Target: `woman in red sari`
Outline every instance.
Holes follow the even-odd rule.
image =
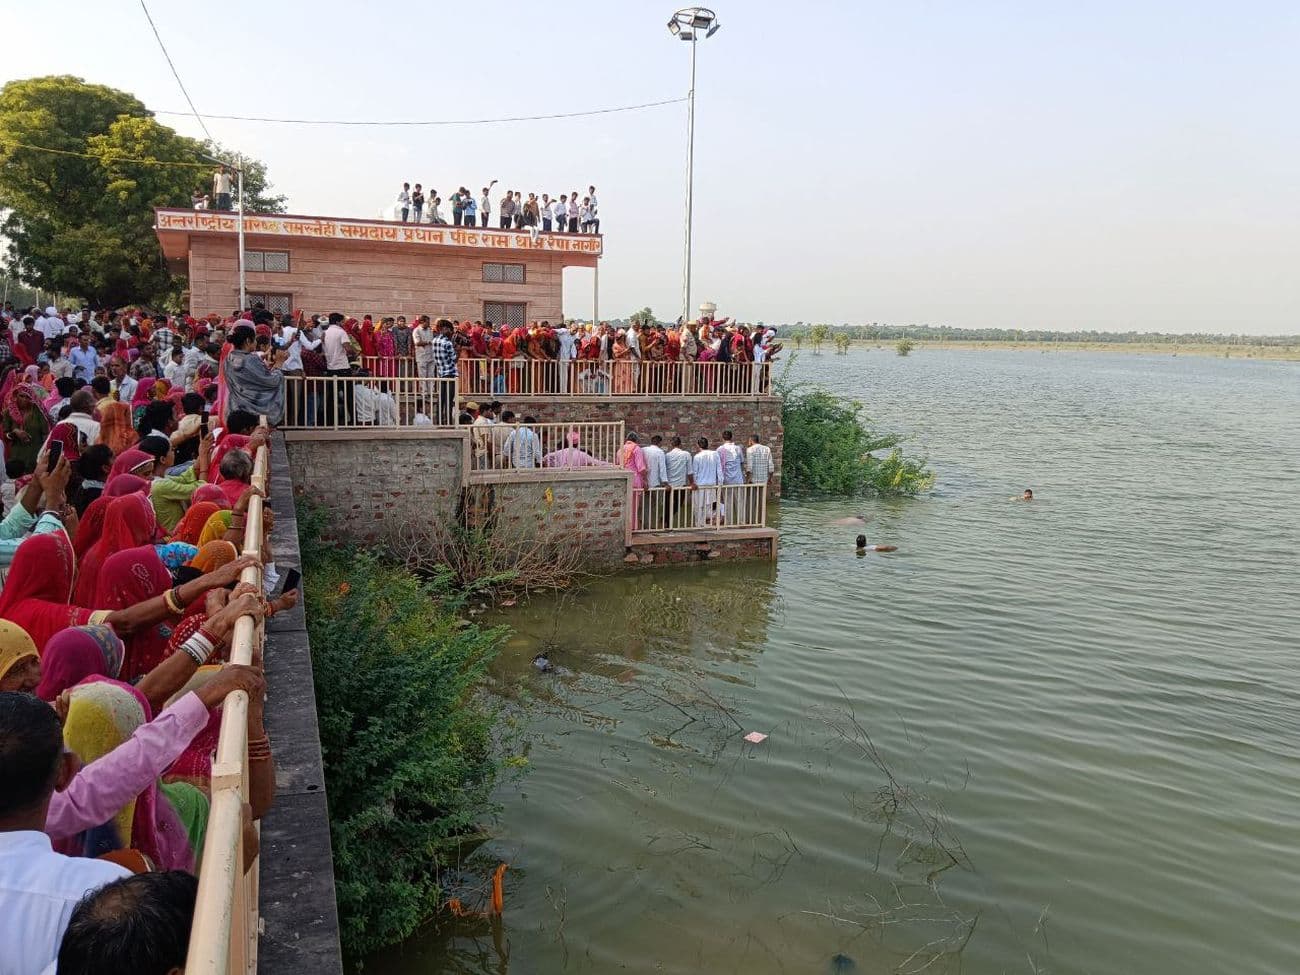
[[[84,555],[97,541],[102,531],[107,510],[114,498],[103,494],[86,508],[80,519],[74,542],[74,551],[77,559],[81,559]]]
[[[388,378],[396,377],[397,373],[396,348],[396,343],[392,333],[393,319],[386,317],[381,320],[375,342],[378,359],[377,364],[376,375]]]
[[[94,603],[105,609],[122,609],[161,597],[172,588],[172,577],[152,544],[146,544],[116,552],[106,560],[100,572]],[[172,632],[172,622],[181,614],[168,612],[163,617],[124,636],[125,649],[122,678],[128,682],[142,676],[164,659]]]
[[[71,604],[76,566],[74,548],[63,531],[54,531],[28,537],[18,548],[11,564],[5,587],[0,593],[0,618],[10,621],[25,629],[40,653],[52,636],[66,627],[106,622],[120,636],[127,638],[138,629],[151,626],[173,614],[164,596],[121,607],[90,608]],[[224,586],[236,580],[243,568],[255,564],[253,557],[244,557],[218,570],[176,588],[172,599],[186,605],[203,596],[208,590]],[[114,570],[114,556],[109,559],[101,576]],[[146,546],[158,559],[153,546]]]
[[[98,591],[101,571],[110,556],[126,549],[154,543],[158,527],[155,512],[148,498],[138,492],[113,499],[109,505],[99,539],[82,557],[73,596],[73,602],[82,605],[93,605]]]

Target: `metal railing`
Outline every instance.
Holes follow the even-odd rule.
[[[767,483],[719,485],[679,488],[664,487],[633,491],[633,532],[694,532],[766,527]]]
[[[619,461],[619,451],[625,439],[623,421],[600,422],[516,423],[474,424],[471,428],[471,470],[475,472],[499,471],[547,473],[551,471],[616,466]]]
[[[288,376],[286,380],[286,409],[280,429],[289,430],[317,429],[336,430],[363,427],[392,429],[427,426],[449,427],[455,425],[457,416],[457,382],[455,378],[444,379],[419,377],[337,376],[314,377]]]
[[[590,396],[612,398],[627,396],[689,396],[705,398],[739,398],[770,394],[771,390],[771,364],[682,361],[596,360],[544,360],[518,358],[510,359],[459,359],[458,364],[461,395],[476,398],[536,397],[540,398]]]
[[[198,889],[185,969],[189,975],[240,975],[257,971],[259,861],[244,869],[243,810],[250,795],[247,726],[249,699],[245,690],[235,690],[223,700],[218,743],[211,767],[210,808],[198,878]],[[248,504],[242,554],[257,556],[257,563],[243,570],[241,581],[262,589],[263,498],[253,494]],[[232,664],[249,665],[264,640],[264,624],[244,615],[236,621],[231,640],[229,659]],[[269,463],[269,448],[261,445],[256,454],[251,484],[265,493]]]

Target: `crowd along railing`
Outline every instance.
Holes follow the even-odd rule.
[[[623,421],[602,421],[596,422],[514,423],[475,424],[470,428],[471,448],[471,470],[477,473],[493,471],[542,474],[553,471],[618,466],[621,447],[625,438]]]
[[[771,394],[771,364],[706,361],[641,361],[633,359],[596,360],[530,359],[517,357],[510,359],[472,358],[458,360],[461,396],[487,400],[517,397],[593,397],[612,398],[640,396],[715,398],[744,398]]]
[[[257,859],[245,869],[244,810],[249,798],[249,775],[247,725],[249,700],[247,692],[236,689],[223,700],[218,743],[211,767],[210,808],[198,878],[198,890],[185,970],[188,975],[245,975],[256,971],[259,927]],[[248,504],[242,554],[256,556],[257,562],[243,571],[241,581],[262,589],[262,545],[265,501],[255,493]],[[248,615],[237,619],[231,639],[229,659],[232,664],[249,665],[264,641],[264,625]],[[264,444],[257,450],[251,484],[265,494],[268,480],[269,450]]]
[[[280,428],[286,430],[320,429],[334,430],[364,427],[390,429],[427,426],[449,427],[456,425],[457,413],[457,379],[365,376],[331,376],[317,377],[287,376],[286,382],[285,414]]]
[[[633,532],[701,532],[766,527],[767,483],[715,485],[680,488],[664,487],[633,491]]]

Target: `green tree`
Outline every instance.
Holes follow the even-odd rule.
[[[630,324],[639,324],[643,326],[653,324],[655,320],[652,310],[647,306],[633,313],[629,318]]]
[[[213,147],[181,135],[156,120],[139,100],[127,93],[69,76],[51,76],[11,82],[0,89],[0,208],[6,212],[0,231],[8,239],[7,271],[40,290],[79,296],[103,307],[153,301],[174,293],[175,283],[162,260],[153,228],[153,206],[189,206],[194,190],[209,187],[212,165],[201,157]],[[266,195],[265,167],[251,160],[246,165],[245,194],[253,211],[255,202],[282,208],[284,199]]]
[[[822,345],[830,337],[831,331],[829,326],[823,323],[812,325],[809,336],[815,354],[820,354]]]
[[[834,340],[837,354],[846,356],[852,341],[849,335],[845,332],[840,332],[835,335]]]
[[[908,356],[915,346],[915,344],[911,339],[904,338],[896,343],[896,351],[899,356]]]

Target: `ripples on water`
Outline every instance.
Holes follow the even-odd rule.
[[[536,599],[506,616],[518,632],[496,670],[502,690],[527,727],[531,772],[501,791],[502,816],[481,864],[509,861],[504,926],[465,924],[428,932],[372,962],[383,973],[682,972],[920,972],[1271,973],[1299,971],[1300,695],[1297,691],[1300,459],[1300,367],[1293,363],[1079,354],[921,351],[906,359],[875,351],[801,358],[795,370],[863,400],[882,428],[911,433],[940,476],[934,496],[912,501],[782,504],[780,563],[667,568],[602,581],[579,599]],[[855,556],[851,529],[829,521],[865,508],[870,540],[900,545],[898,554]],[[545,645],[561,672],[541,675],[528,662]],[[1007,500],[1029,485],[1040,500],[1029,505]],[[740,740],[749,729],[771,734],[762,746]]]

